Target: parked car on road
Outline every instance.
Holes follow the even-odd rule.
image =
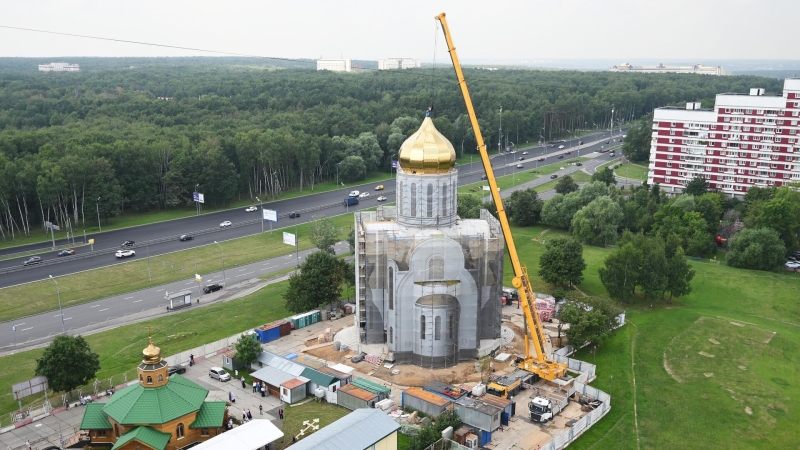
[[[487,174],[486,176],[485,174],[481,176],[481,180],[487,180],[488,176],[487,178]]]
[[[299,218],[301,215],[301,213],[297,212],[292,212],[289,214],[289,218]]]
[[[563,149],[566,147],[563,145],[561,145],[557,148],[559,149]]]
[[[259,209],[255,206],[251,206],[245,209],[245,211],[249,213],[250,212],[254,212],[258,210]]]
[[[360,193],[358,196],[358,198],[365,198],[370,196],[369,192],[363,192],[365,193]]]
[[[130,240],[125,240],[121,245],[121,247],[130,247],[134,246],[135,242]]]
[[[557,174],[553,174],[549,177],[552,179],[556,179],[558,176]]]
[[[37,256],[33,256],[28,259],[29,260],[24,261],[23,266],[33,265],[38,264],[42,262],[42,258]]]
[[[168,372],[168,376],[172,376],[171,375],[176,373],[180,374],[184,374],[186,372],[186,368],[182,366],[169,366]]]
[[[521,157],[520,156],[519,161],[524,161],[525,159],[525,157]]]
[[[384,196],[379,196],[378,198],[377,196],[377,201],[380,202],[386,201],[388,199]]]
[[[220,223],[220,227],[227,227],[232,226],[232,225],[231,221],[222,221],[224,222]]]
[[[221,367],[213,367],[209,369],[209,377],[216,379],[220,381],[229,381],[231,378],[230,374]]]
[[[223,287],[221,284],[217,283],[212,283],[214,284],[209,284],[203,287],[203,292],[205,293],[209,293],[217,291],[222,289]]]
[[[57,254],[58,257],[69,256],[76,254],[74,249],[66,249],[61,251]]]
[[[524,151],[522,154],[524,155],[528,155],[529,152],[528,151]]]
[[[358,197],[360,195],[360,191],[356,190],[349,192],[349,197]]]
[[[192,240],[194,239],[193,235],[185,234],[183,236],[182,234],[179,238],[180,241],[185,241]]]
[[[135,256],[135,252],[134,250],[126,249],[120,249],[115,253],[116,258],[123,258],[133,256]]]
[[[521,164],[517,164],[516,167],[517,169],[521,169],[525,167]]]

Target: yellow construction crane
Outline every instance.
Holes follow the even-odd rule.
[[[529,333],[525,339],[525,357],[518,367],[536,374],[543,379],[552,380],[566,375],[566,365],[550,360],[545,353],[545,339],[543,325],[532,303],[533,294],[528,277],[527,270],[520,262],[507,217],[480,128],[471,100],[470,96],[445,17],[445,12],[435,17],[441,24],[453,65],[474,133],[493,199],[496,206],[498,215],[514,272],[513,285],[519,292],[521,307],[524,313]],[[530,352],[530,341],[533,341],[534,349],[536,354],[532,356]]]

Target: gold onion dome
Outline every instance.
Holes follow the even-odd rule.
[[[456,155],[453,145],[436,129],[430,117],[426,116],[420,128],[402,144],[399,154],[399,165],[406,172],[420,174],[441,174],[449,172],[455,165]]]
[[[146,364],[157,364],[162,361],[161,354],[161,349],[153,344],[151,336],[150,341],[148,346],[142,351],[143,357],[142,361]]]

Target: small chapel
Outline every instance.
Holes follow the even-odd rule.
[[[428,112],[419,129],[402,144],[398,157],[396,205],[381,205],[374,211],[355,212],[356,252],[356,306],[355,323],[361,344],[385,344],[388,361],[416,364],[425,367],[448,367],[488,353],[500,346],[501,322],[500,294],[502,289],[504,245],[500,224],[487,210],[481,210],[479,219],[466,219],[458,216],[458,174],[454,147],[435,127]]]
[[[187,448],[221,434],[228,419],[227,401],[205,401],[209,391],[178,374],[169,375],[169,366],[162,358],[161,349],[154,345],[150,336],[149,345],[142,351],[142,361],[137,368],[139,383],[114,392],[107,403],[88,403],[79,429],[89,432],[92,444],[112,444],[112,450],[136,450],[140,449],[175,450]]]

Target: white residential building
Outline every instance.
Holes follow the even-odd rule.
[[[708,66],[700,64],[696,64],[692,66],[667,66],[661,63],[649,66],[635,66],[628,63],[621,63],[623,64],[613,66],[608,70],[612,72],[639,73],[689,73],[721,76],[726,74],[722,66]]]
[[[800,182],[800,79],[786,79],[781,96],[766,96],[763,89],[751,89],[749,94],[717,94],[714,109],[701,109],[699,103],[688,103],[685,108],[657,108],[654,112],[648,179],[648,184],[659,183],[667,192],[680,193],[688,182],[699,176],[705,178],[710,187],[732,196],[742,197],[751,186],[764,187],[780,186]]]
[[[48,64],[42,64],[38,65],[39,71],[50,72],[76,72],[80,71],[79,64],[72,64],[61,62],[55,62]]]
[[[416,68],[421,68],[421,61],[409,58],[389,58],[379,60],[379,70],[407,69]]]
[[[341,72],[348,72],[352,71],[352,64],[350,59],[329,60],[321,59],[317,61],[317,71],[325,70]]]

